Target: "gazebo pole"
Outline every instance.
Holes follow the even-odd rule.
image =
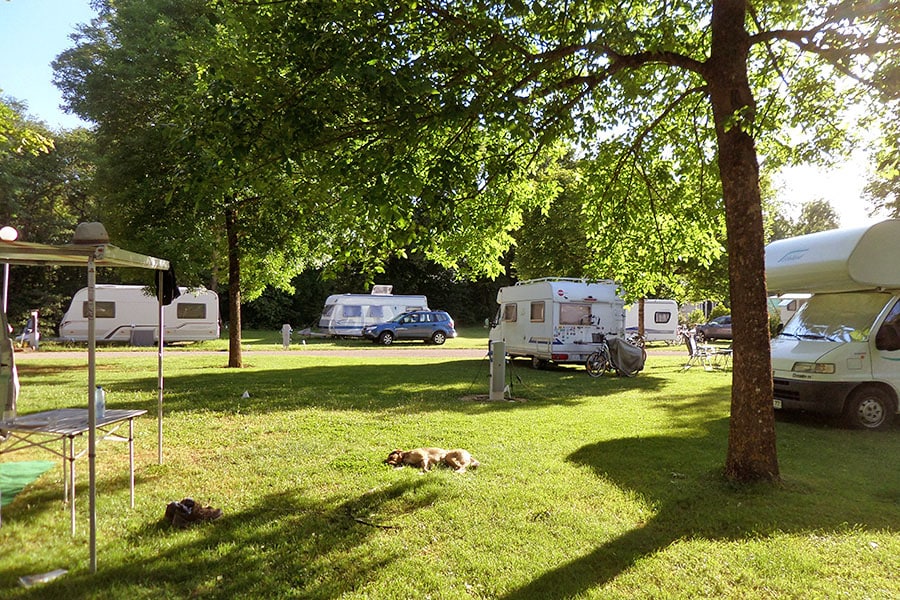
[[[164,273],[160,269],[157,273],[157,296],[159,304],[158,349],[158,464],[163,465],[163,395],[164,387],[163,364],[164,330],[164,316],[163,291]]]
[[[94,255],[88,258],[87,266],[88,292],[88,419],[89,431],[88,446],[90,487],[89,494],[90,529],[90,567],[92,574],[97,572],[96,541],[96,422],[97,418],[94,399],[96,382],[95,370],[96,360],[95,302],[96,268]]]

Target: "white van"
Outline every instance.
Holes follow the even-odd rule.
[[[158,342],[159,306],[157,298],[143,286],[131,285],[97,284],[95,290],[95,333],[97,342],[110,341],[130,343],[134,345],[151,345]],[[164,308],[164,342],[198,341],[218,339],[220,335],[218,294],[204,288],[194,289],[179,287],[181,295]],[[60,339],[71,341],[87,341],[88,335],[87,302],[87,288],[81,288],[74,296],[59,326]]]
[[[900,251],[900,220],[887,220],[867,227],[833,230],[773,242],[766,247],[766,276],[769,293],[806,293],[813,294],[770,343],[774,382],[774,405],[776,409],[799,409],[834,415],[843,415],[850,426],[867,429],[890,428],[898,411],[900,387],[900,269],[897,262]]]
[[[489,336],[490,341],[504,341],[509,357],[529,357],[536,368],[549,363],[583,363],[595,349],[600,334],[624,339],[624,327],[625,319],[624,302],[617,294],[617,283],[608,280],[592,282],[586,280],[566,278],[541,278],[521,282],[499,289],[497,297],[499,310]]]
[[[644,327],[643,340],[648,342],[655,341],[663,341],[671,343],[675,343],[678,338],[678,306],[676,301],[668,299],[644,299]],[[627,308],[625,316],[625,330],[627,335],[637,335],[639,331],[639,321],[640,303],[636,302]]]
[[[383,323],[405,312],[429,310],[426,295],[391,295],[389,286],[374,286],[371,294],[344,294],[330,295],[326,300],[319,322],[319,330],[326,335],[341,337],[361,337],[363,328],[367,326]]]

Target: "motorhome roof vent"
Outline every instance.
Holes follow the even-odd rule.
[[[371,295],[392,295],[392,285],[374,285],[371,291]]]

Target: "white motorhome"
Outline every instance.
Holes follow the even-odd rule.
[[[617,294],[617,283],[608,280],[592,282],[586,280],[566,278],[541,278],[521,282],[499,289],[497,297],[499,310],[489,336],[491,341],[504,341],[509,357],[531,357],[534,367],[540,367],[547,363],[583,363],[595,349],[599,334],[624,338],[625,319],[624,302]]]
[[[776,409],[798,409],[843,416],[851,426],[868,429],[890,428],[898,411],[898,395],[900,391],[900,268],[896,265],[900,251],[900,220],[886,220],[870,226],[817,233],[773,242],[766,247],[766,276],[769,293],[807,293],[812,295],[770,343],[774,381],[774,405]]]
[[[676,301],[668,299],[644,299],[644,305],[643,340],[648,342],[653,341],[663,341],[673,343],[678,339],[678,306]],[[639,323],[640,303],[636,302],[627,308],[625,316],[625,330],[627,335],[635,335],[639,333]]]
[[[143,286],[131,285],[97,284],[95,291],[95,333],[97,341],[110,341],[130,343],[134,345],[151,345],[158,342],[159,306],[157,298]],[[204,288],[192,289],[181,287],[179,296],[163,309],[164,321],[164,342],[198,341],[218,339],[220,335],[218,294]],[[87,288],[82,288],[74,296],[59,326],[60,339],[74,341],[88,341]]]
[[[381,324],[403,313],[418,310],[428,310],[427,298],[423,295],[392,295],[390,286],[374,286],[371,294],[342,294],[330,295],[326,300],[319,322],[319,328],[325,335],[344,337],[360,337],[364,326]]]

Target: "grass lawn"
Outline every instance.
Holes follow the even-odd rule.
[[[45,473],[4,509],[0,541],[0,598],[271,598],[352,599],[773,598],[892,598],[900,596],[900,475],[892,457],[900,456],[900,426],[880,434],[850,431],[810,417],[779,418],[777,429],[782,485],[732,487],[720,477],[727,447],[730,374],[679,369],[684,359],[653,349],[644,372],[635,378],[591,378],[580,368],[535,371],[519,360],[512,368],[514,402],[488,402],[472,397],[489,391],[489,364],[483,359],[344,357],[331,353],[247,353],[243,370],[226,370],[224,355],[172,352],[166,358],[165,462],[156,464],[156,356],[100,356],[98,372],[110,408],[145,408],[149,414],[136,422],[136,507],[129,509],[126,448],[121,444],[98,444],[98,573],[89,573],[87,460],[78,461],[78,532],[71,538],[59,468]],[[85,360],[20,353],[20,413],[77,405],[86,384]],[[427,445],[468,448],[482,466],[461,475],[442,468],[425,475],[411,468],[395,470],[382,463],[390,450]],[[162,521],[167,503],[187,496],[225,511],[222,519],[181,531]],[[18,577],[59,568],[70,571],[64,577],[30,589],[18,587]],[[2,462],[47,459],[47,452],[25,451],[2,456]]]

